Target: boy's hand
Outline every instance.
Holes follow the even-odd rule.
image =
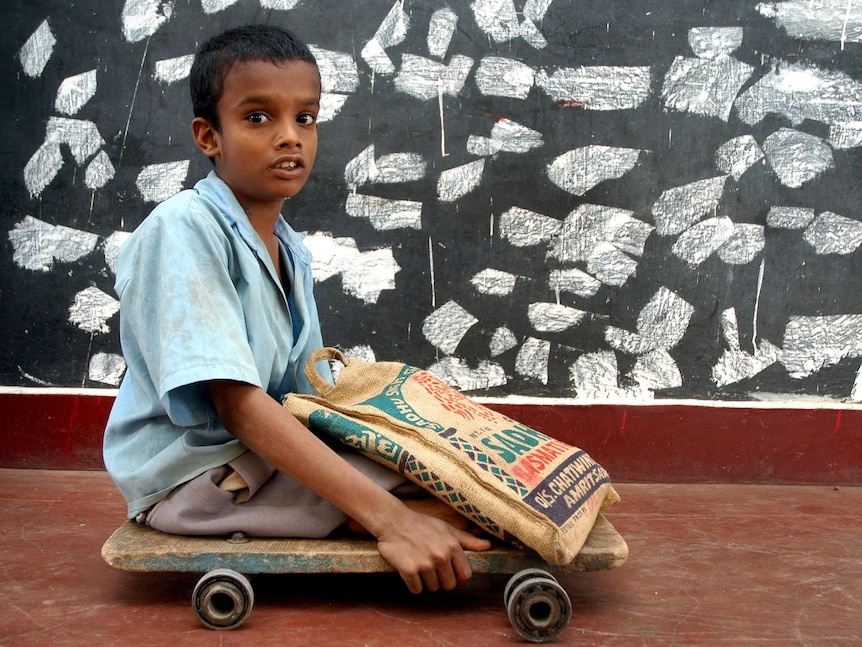
[[[463,550],[487,550],[491,545],[488,540],[479,538],[444,521],[406,509],[398,524],[387,529],[377,537],[379,553],[398,571],[411,593],[420,593],[424,587],[431,591],[440,589],[451,590],[471,577],[472,571]]]

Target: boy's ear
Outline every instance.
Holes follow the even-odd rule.
[[[219,154],[219,141],[218,132],[207,119],[200,117],[195,117],[192,122],[192,131],[194,140],[199,149],[207,156],[213,158]]]

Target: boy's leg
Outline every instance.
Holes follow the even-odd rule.
[[[191,535],[225,535],[243,531],[247,536],[324,538],[347,520],[347,516],[330,503],[275,469],[251,452],[247,452],[228,465],[212,469],[176,489],[148,513],[146,523],[154,528],[174,534]],[[342,457],[358,470],[389,491],[396,489],[406,481],[398,474],[350,450],[338,450]],[[238,492],[223,489],[220,485],[225,478],[235,473],[242,477],[239,481],[249,487]]]

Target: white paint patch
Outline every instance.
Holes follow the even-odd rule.
[[[489,350],[492,357],[496,357],[517,346],[517,339],[512,331],[506,327],[501,326],[495,330],[490,341]]]
[[[424,179],[427,174],[427,163],[421,155],[416,153],[394,153],[375,160],[375,148],[373,143],[349,162],[345,168],[345,181],[350,189],[370,182],[383,183],[399,183],[410,182]]]
[[[558,293],[571,293],[586,298],[594,296],[603,283],[589,274],[577,268],[566,268],[568,269],[552,270],[549,277],[549,288]]]
[[[96,190],[102,187],[115,177],[115,169],[108,155],[104,150],[100,150],[87,166],[85,173],[85,185],[92,190]]]
[[[548,167],[548,177],[556,185],[566,191],[575,195],[582,195],[603,181],[622,177],[637,164],[641,151],[637,149],[593,145],[572,150],[556,158]]]
[[[426,58],[406,53],[402,58],[402,66],[395,80],[395,88],[399,91],[424,101],[435,100],[442,94],[459,95],[473,66],[473,59],[462,55],[456,55],[452,57],[448,66]]]
[[[738,321],[735,308],[727,308],[721,313],[720,322],[721,332],[727,346],[730,350],[737,351],[741,349]]]
[[[95,122],[58,117],[50,117],[46,129],[46,143],[53,144],[65,144],[69,146],[70,150],[78,165],[82,165],[100,149],[105,143],[99,132]]]
[[[9,231],[8,236],[13,248],[13,261],[19,267],[28,270],[46,272],[52,269],[55,262],[68,263],[79,260],[93,251],[100,238],[95,234],[68,227],[50,224],[27,215]]]
[[[321,93],[320,106],[317,121],[319,123],[325,123],[333,120],[340,112],[350,95],[331,93]]]
[[[396,70],[394,64],[378,41],[371,39],[363,48],[361,52],[361,56],[366,63],[371,69],[374,74],[379,74],[387,76],[393,74]]]
[[[676,346],[683,337],[688,327],[694,308],[681,297],[665,287],[661,287],[644,307],[638,317],[636,325],[636,333],[612,326],[607,327],[605,338],[612,348],[631,354],[639,355],[655,350],[669,350]]]
[[[427,42],[428,50],[430,55],[440,59],[445,58],[457,26],[458,18],[456,13],[447,7],[435,11],[431,16],[427,38]]]
[[[106,263],[112,274],[116,275],[119,250],[132,233],[121,231],[116,231],[106,238],[103,244],[103,251]]]
[[[485,160],[481,159],[464,165],[443,171],[438,179],[437,192],[441,202],[454,202],[476,188],[481,182],[485,164]]]
[[[587,260],[587,270],[603,283],[609,285],[620,287],[636,272],[637,262],[626,254],[610,243],[602,242],[591,252]]]
[[[513,207],[500,215],[499,230],[501,237],[517,247],[526,247],[533,246],[550,241],[554,237],[558,235],[562,228],[563,223],[557,219],[525,209],[518,207]]]
[[[550,342],[532,337],[525,340],[518,352],[515,362],[515,371],[519,375],[539,380],[543,384],[548,384],[549,372],[548,366],[550,353]]]
[[[94,122],[60,117],[51,117],[46,127],[45,141],[25,165],[24,178],[31,196],[38,197],[53,180],[64,164],[60,145],[67,145],[79,166],[81,166],[100,149],[104,142]]]
[[[729,217],[723,216],[704,220],[696,224],[681,234],[673,246],[672,251],[674,255],[695,267],[703,262],[731,238],[734,232],[734,224]]]
[[[25,183],[31,196],[36,199],[42,192],[53,180],[65,164],[59,144],[44,142],[30,158],[25,166],[23,174]]]
[[[535,70],[521,61],[492,55],[481,60],[475,74],[475,83],[482,94],[488,96],[496,96],[520,99],[526,99],[535,82]]]
[[[862,121],[853,121],[833,124],[830,129],[829,142],[834,149],[843,149],[856,148],[862,146]]]
[[[476,23],[480,29],[497,43],[507,42],[520,36],[522,30],[513,0],[474,0],[471,6]]]
[[[839,71],[822,70],[810,64],[796,63],[792,64],[780,61],[755,84],[739,96],[735,104],[736,111],[741,120],[748,124],[756,124],[769,114],[784,116],[795,126],[807,119],[831,125],[862,120],[862,83]]]
[[[549,74],[543,70],[538,71],[535,83],[550,96],[553,101],[575,101],[583,105],[584,109],[599,111],[628,110],[637,108],[650,96],[651,80],[651,69],[647,66],[638,67],[630,66],[587,66],[576,68],[560,68]]]
[[[537,302],[528,305],[528,318],[534,329],[539,332],[556,333],[563,332],[576,326],[586,315],[585,311],[554,303]]]
[[[69,309],[69,321],[85,332],[93,334],[105,334],[111,332],[107,321],[120,310],[120,304],[118,300],[95,287],[88,287],[77,294],[72,305]]]
[[[57,41],[46,18],[28,39],[19,51],[18,56],[24,72],[28,77],[35,78],[40,77],[52,55]]]
[[[653,350],[637,358],[634,366],[629,374],[629,378],[640,388],[643,397],[652,398],[655,390],[661,389],[676,388],[682,386],[683,382],[681,373],[675,361],[667,351],[661,350]]]
[[[815,210],[811,208],[780,206],[773,206],[767,214],[767,225],[773,228],[798,230],[799,229],[804,229],[814,220],[815,214]]]
[[[353,189],[370,181],[377,176],[376,162],[375,157],[375,148],[372,143],[358,155],[349,161],[345,167],[344,179],[349,188]]]
[[[634,390],[623,388],[618,385],[619,375],[616,355],[611,351],[602,351],[582,355],[573,363],[569,370],[572,385],[578,400],[621,400],[636,399],[640,394]]]
[[[529,0],[524,4],[523,13],[524,17],[534,23],[540,23],[544,18],[546,13],[553,1],[554,0]]]
[[[828,366],[836,364],[845,358],[862,356],[862,314],[849,314],[845,315],[815,316],[791,316],[785,331],[781,361],[792,378],[801,379],[813,374]]]
[[[521,24],[521,37],[531,46],[536,49],[544,49],[548,44],[546,39],[537,26],[530,19],[525,19]]]
[[[342,351],[342,352],[347,359],[360,359],[366,362],[372,363],[378,361],[371,346],[363,344],[356,346],[352,346]],[[329,360],[329,369],[332,373],[333,383],[338,384],[338,378],[344,365],[337,360]]]
[[[635,218],[632,212],[624,209],[594,204],[582,204],[570,213],[565,220],[559,234],[549,252],[550,256],[563,262],[585,261],[592,256],[598,246],[603,243],[608,243],[620,250],[636,255],[642,255],[646,241],[655,228]]]
[[[321,77],[321,91],[332,93],[352,93],[356,91],[360,83],[358,70],[355,60],[349,53],[328,50],[312,45],[308,45],[317,62]]]
[[[846,255],[854,253],[862,243],[862,222],[826,211],[817,216],[804,233],[803,237],[820,255],[831,254]]]
[[[315,233],[304,238],[303,242],[313,255],[312,268],[316,282],[320,282],[340,274],[344,292],[361,300],[366,304],[375,304],[383,290],[391,290],[395,288],[395,276],[401,268],[395,260],[391,249],[383,248],[361,252],[352,238],[334,238],[328,233]]]
[[[285,11],[293,9],[299,4],[300,0],[260,0],[260,4],[262,8],[266,9],[281,10]]]
[[[765,155],[754,137],[750,135],[744,135],[730,140],[721,145],[717,150],[714,157],[716,166],[722,173],[731,175],[738,181],[743,174],[756,163],[763,159]]]
[[[774,19],[777,25],[783,28],[792,37],[807,40],[839,41],[842,45],[846,42],[862,42],[862,7],[849,0],[788,0],[790,1],[762,3],[757,6],[757,10],[765,17]]]
[[[479,293],[492,296],[506,296],[512,293],[514,289],[517,277],[510,273],[490,268],[487,268],[473,276],[470,282]]]
[[[447,355],[452,355],[463,338],[472,326],[478,323],[478,319],[461,306],[456,301],[449,301],[427,317],[423,323],[423,333],[427,341]]]
[[[505,385],[507,381],[504,369],[498,364],[485,360],[481,362],[477,368],[473,369],[462,359],[454,357],[446,357],[429,367],[427,371],[440,379],[447,384],[461,391],[472,391],[488,389]]]
[[[471,154],[486,156],[495,154],[499,152],[524,153],[544,145],[542,134],[508,119],[501,119],[493,126],[490,139],[471,135],[468,140],[467,149]]]
[[[729,308],[722,312],[721,319],[721,328],[727,347],[712,370],[712,381],[719,387],[738,382],[753,377],[779,360],[781,354],[781,350],[765,340],[757,346],[753,354],[742,351],[740,346],[739,333],[735,308]]]
[[[861,369],[857,372],[851,392],[850,399],[856,401],[862,401],[862,367],[859,368]]]
[[[545,1],[535,2],[528,1],[524,9],[524,20],[520,22],[517,10],[512,0],[474,0],[472,7],[475,20],[477,24],[484,33],[496,43],[508,42],[518,37],[522,38],[533,47],[537,49],[545,48],[547,41],[536,25],[532,16],[543,16],[549,2]]]
[[[417,181],[424,179],[427,173],[427,163],[421,154],[403,152],[394,153],[380,157],[375,163],[376,173],[371,179],[375,182],[382,183],[401,183]]]
[[[190,160],[178,161],[145,166],[138,175],[136,185],[144,200],[150,202],[161,202],[182,190],[187,177]]]
[[[724,56],[713,60],[677,57],[665,76],[662,89],[662,98],[667,109],[681,112],[715,117],[727,122],[735,100],[740,90],[751,75],[755,68],[732,58]]]
[[[765,230],[763,226],[752,223],[734,223],[732,236],[718,251],[719,258],[726,263],[733,265],[742,265],[753,261],[756,257],[765,247]]]
[[[373,363],[377,361],[375,353],[371,346],[363,344],[351,347],[343,351],[344,356],[349,359],[358,358],[369,363]]]
[[[201,6],[204,14],[209,15],[222,11],[235,4],[239,0],[201,0]]]
[[[347,196],[346,211],[350,216],[369,220],[377,232],[406,228],[421,229],[422,221],[422,203],[405,200],[396,200],[352,193]]]
[[[88,380],[114,386],[119,386],[126,368],[126,363],[121,355],[110,353],[96,353],[90,360],[88,368]]]
[[[171,84],[184,80],[188,77],[194,60],[194,54],[160,60],[155,63],[153,76],[155,80],[162,83]]]
[[[174,5],[173,0],[126,0],[121,14],[124,38],[129,42],[138,42],[151,36],[172,17]]]
[[[699,58],[713,60],[723,56],[729,56],[742,45],[744,33],[743,27],[696,27],[689,30],[688,37],[688,42],[694,54]]]
[[[405,39],[409,29],[409,18],[403,8],[403,1],[397,0],[392,7],[373,37],[362,49],[361,56],[376,74],[389,75],[395,72],[395,67],[386,53],[386,49],[398,45]]]
[[[57,91],[54,107],[56,111],[66,115],[74,115],[95,95],[97,88],[97,74],[95,69],[64,79]]]
[[[367,345],[358,345],[349,348],[342,351],[346,359],[359,359],[371,363],[376,362],[376,355],[371,347]],[[331,360],[328,362],[333,377],[334,383],[337,384],[343,365],[339,360]]]
[[[763,149],[769,163],[781,183],[792,188],[797,188],[835,166],[831,147],[823,140],[813,135],[787,128],[782,128],[768,136],[763,144]]]
[[[728,176],[719,176],[669,189],[663,192],[652,208],[652,214],[655,220],[657,233],[663,236],[680,234],[693,224],[717,209],[720,200],[723,194]]]

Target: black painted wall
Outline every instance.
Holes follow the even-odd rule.
[[[252,21],[288,26],[337,66],[324,70],[325,88],[344,101],[320,126],[320,148],[313,181],[286,206],[285,215],[322,259],[317,292],[326,343],[424,367],[473,393],[633,399],[862,398],[862,147],[862,9],[842,1],[809,2],[586,0],[521,1],[237,0],[4,2],[5,36],[0,44],[2,84],[2,237],[0,241],[0,333],[5,341],[0,384],[114,387],[122,370],[111,260],[117,245],[147,214],[158,197],[193,183],[210,169],[189,138],[190,106],[181,61],[201,40],[227,27]],[[422,96],[418,66],[449,72]],[[358,195],[387,199],[358,214],[348,205]],[[410,219],[393,222],[394,200],[412,201]],[[347,262],[329,263],[322,252],[338,241]],[[523,77],[488,74],[494,61],[522,71]],[[429,28],[456,22],[447,45],[444,31],[429,44]],[[393,67],[369,55],[374,41]]]

